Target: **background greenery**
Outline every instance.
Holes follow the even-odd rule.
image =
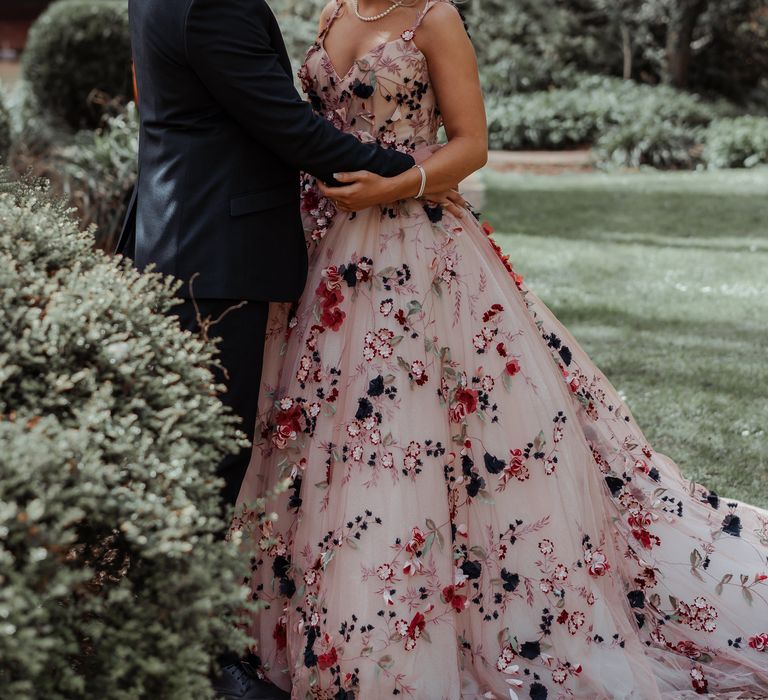
[[[733,106],[722,100],[716,104],[706,103],[696,95],[679,91],[667,86],[651,86],[603,76],[590,76],[579,79],[573,87],[509,96],[492,96],[488,102],[490,146],[502,149],[537,148],[564,149],[590,143],[596,144],[596,157],[601,163],[632,167],[651,165],[662,168],[691,167],[703,163],[702,152],[698,146],[706,137],[705,127],[718,119],[718,115],[734,112]]]
[[[77,209],[85,226],[95,222],[97,247],[111,249],[119,232],[130,192],[135,181],[138,126],[135,110],[129,107],[132,93],[130,40],[126,0],[59,0],[50,5],[33,26],[23,55],[21,81],[7,99],[12,104],[13,144],[9,160],[16,172],[44,177],[51,182],[54,192],[67,197]]]
[[[768,317],[768,198],[768,168],[754,171],[707,173],[590,174],[550,176],[490,175],[486,216],[497,228],[497,239],[527,282],[572,332],[627,400],[652,445],[678,462],[685,474],[726,495],[768,507],[768,377],[766,321]]]
[[[461,4],[477,47],[487,89],[504,94],[543,89],[567,84],[580,72],[607,74],[653,84],[661,82],[710,94],[723,95],[742,102],[758,97],[765,89],[766,68],[768,64],[768,19],[765,0],[544,0],[468,0]]]

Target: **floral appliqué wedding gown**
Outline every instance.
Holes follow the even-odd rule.
[[[371,700],[398,697],[434,700],[468,698],[663,698],[768,696],[768,512],[723,498],[683,478],[676,465],[650,447],[615,390],[549,310],[527,289],[478,222],[459,220],[413,200],[352,215],[335,212],[306,176],[302,195],[312,272],[299,306],[272,306],[256,443],[235,523],[252,551],[252,591],[267,607],[251,620],[262,674],[297,699]],[[318,39],[299,74],[316,111],[359,138],[410,151],[436,142],[440,118],[425,59],[413,41],[416,27],[358,59],[346,75],[339,76]],[[279,518],[259,527],[249,503],[286,478],[290,488],[266,504]]]

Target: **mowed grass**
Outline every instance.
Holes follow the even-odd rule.
[[[486,175],[488,190],[484,216],[497,228],[497,239],[534,292],[550,306],[626,399],[652,446],[676,460],[685,475],[724,495],[768,508],[768,170],[695,173],[588,174],[552,176]]]

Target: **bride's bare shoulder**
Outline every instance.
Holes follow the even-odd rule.
[[[432,5],[424,17],[419,28],[418,37],[419,44],[425,44],[425,49],[430,44],[452,45],[447,43],[458,40],[464,42],[468,39],[464,22],[457,8],[448,0],[440,0]]]
[[[454,26],[457,23],[463,27],[464,25],[460,12],[456,5],[450,0],[437,0],[433,2],[429,2],[429,6],[423,20],[423,25],[442,23],[449,23]]]

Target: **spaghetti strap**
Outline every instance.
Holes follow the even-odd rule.
[[[330,29],[333,23],[337,18],[340,14],[344,6],[344,0],[335,0],[336,7],[331,15],[320,32],[318,36],[318,40],[322,40]]]
[[[409,32],[415,32],[419,28],[428,12],[434,7],[439,4],[447,4],[453,7],[453,3],[449,0],[428,0],[424,8],[417,18],[415,24],[410,28]]]

